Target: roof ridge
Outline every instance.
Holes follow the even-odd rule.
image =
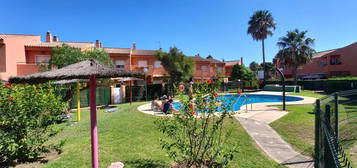
[[[39,36],[41,35],[29,34],[21,34],[7,33],[0,33],[0,35],[12,35],[25,36]]]
[[[130,48],[125,48],[111,47],[104,47],[102,48],[115,49],[132,49]]]

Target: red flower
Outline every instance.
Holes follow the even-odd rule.
[[[11,87],[11,83],[10,82],[6,82],[5,85],[7,87]]]
[[[194,115],[197,113],[194,111],[192,111],[191,114]]]
[[[8,97],[8,100],[11,101],[15,100],[17,98],[12,97]]]
[[[237,94],[241,94],[242,92],[239,88],[237,91]]]
[[[217,97],[218,95],[217,91],[216,93],[215,91],[213,94],[214,97]]]
[[[212,83],[212,80],[208,79],[210,80],[207,80],[207,83],[210,84]]]
[[[182,92],[185,90],[185,86],[182,84],[180,85],[179,86],[179,91]]]

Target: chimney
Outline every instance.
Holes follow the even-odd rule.
[[[55,35],[54,34],[52,42],[53,41],[54,42],[58,42],[59,40],[58,41],[58,37],[59,36]]]
[[[102,46],[102,42],[100,42],[100,48],[104,47]]]
[[[136,43],[133,43],[132,45],[132,49],[135,50],[136,50]]]
[[[241,57],[240,62],[242,66],[243,64],[243,57]]]
[[[52,42],[52,36],[50,31],[47,31],[46,36],[46,42]]]
[[[101,48],[101,42],[98,40],[96,40],[95,45],[96,48]]]

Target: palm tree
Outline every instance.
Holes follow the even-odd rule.
[[[306,36],[307,31],[300,31],[297,29],[287,32],[286,36],[279,38],[279,42],[276,44],[281,48],[275,57],[279,62],[280,63],[288,67],[291,67],[293,72],[295,85],[297,84],[297,68],[307,63],[311,60],[312,56],[315,51],[312,47],[314,43],[314,39],[307,37]]]
[[[258,41],[262,41],[263,64],[264,66],[265,64],[265,56],[264,41],[267,37],[268,35],[272,36],[272,30],[276,30],[275,29],[276,24],[272,15],[268,10],[259,10],[254,13],[250,18],[249,23],[248,21],[249,26],[247,32],[247,33],[251,35],[254,40]],[[263,67],[264,73],[264,82],[265,84],[266,76],[266,66]]]

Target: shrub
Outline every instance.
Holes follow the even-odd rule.
[[[220,85],[219,83],[209,83],[196,84],[194,88],[185,90],[194,90],[192,95],[190,91],[185,97],[182,93],[179,93],[180,102],[182,105],[178,112],[173,114],[173,117],[168,117],[157,120],[157,125],[160,131],[166,136],[161,139],[162,146],[167,152],[170,157],[174,159],[177,164],[177,167],[225,167],[233,158],[234,153],[237,152],[236,142],[229,142],[228,138],[232,131],[232,130],[224,126],[227,121],[225,119],[232,116],[232,112],[228,110],[231,109],[231,104],[225,104],[222,99],[217,98],[218,94],[217,91]],[[221,112],[217,115],[216,111],[220,111]]]
[[[4,163],[14,161],[26,161],[35,159],[45,152],[47,152],[51,149],[58,149],[64,143],[56,144],[46,144],[47,140],[58,133],[60,131],[54,125],[60,121],[65,108],[65,104],[61,102],[61,98],[55,95],[49,84],[34,86],[36,85],[13,85],[7,84],[5,85],[0,85],[0,135],[1,139],[0,144],[0,163]]]

